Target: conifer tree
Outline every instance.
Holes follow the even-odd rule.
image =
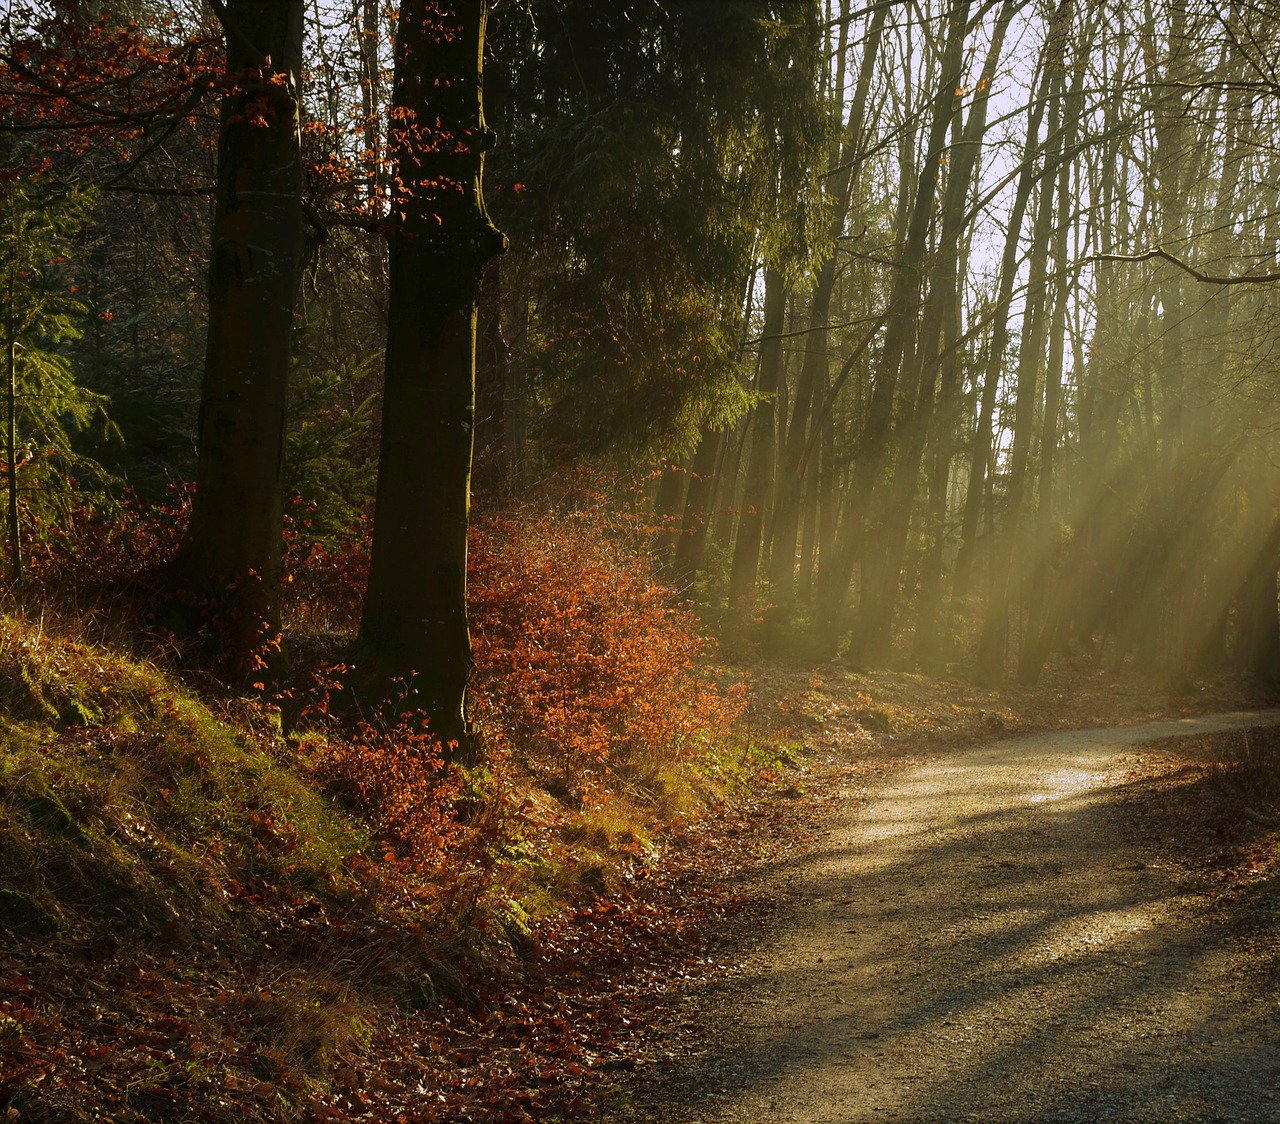
[[[71,472],[101,476],[101,468],[73,448],[72,431],[83,430],[99,419],[107,426],[106,398],[78,384],[64,345],[82,335],[82,320],[87,311],[67,270],[71,241],[91,220],[91,194],[82,191],[44,190],[39,183],[14,174],[11,165],[0,174],[0,272],[4,309],[0,324],[4,361],[4,428],[2,437],[9,578],[18,590],[22,574],[20,519],[23,496],[33,506]]]

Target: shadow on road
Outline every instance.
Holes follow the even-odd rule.
[[[1203,729],[1203,719],[1116,730],[1043,735],[968,750],[888,779],[866,806],[838,823],[824,845],[763,875],[768,894],[781,902],[768,927],[737,932],[733,951],[749,965],[741,977],[704,982],[683,999],[705,1022],[704,1048],[630,1094],[633,1119],[702,1120],[1280,1120],[1280,996],[1249,949],[1249,932],[1218,923],[1175,869],[1153,861],[1124,835],[1122,789],[1104,774],[1110,755],[1135,740]]]

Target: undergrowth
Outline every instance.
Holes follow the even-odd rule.
[[[1224,739],[1214,771],[1214,779],[1221,786],[1237,794],[1251,818],[1258,822],[1280,826],[1280,729],[1273,727],[1260,727],[1233,733]]]
[[[355,821],[337,814],[305,777],[264,750],[264,736],[220,718],[188,692],[151,669],[107,651],[36,632],[10,618],[0,622],[0,793],[7,819],[0,841],[6,922],[41,932],[79,934],[103,923],[104,915],[126,916],[150,930],[188,923],[190,914],[220,913],[221,892],[207,882],[212,858],[228,878],[265,881],[292,890],[339,885],[345,857],[361,847],[362,831]]]
[[[165,506],[78,512],[28,542],[27,615],[0,619],[0,1006],[0,1103],[30,1121],[76,1121],[106,1110],[112,1119],[295,1119],[372,1048],[379,1028],[403,1013],[474,1002],[478,981],[499,962],[526,956],[540,920],[597,907],[658,860],[664,829],[741,785],[730,740],[747,688],[715,664],[711,644],[653,575],[641,539],[597,510],[494,515],[473,530],[470,577],[477,662],[471,697],[482,756],[468,767],[447,760],[421,713],[393,708],[366,716],[350,703],[343,649],[354,628],[368,562],[368,526],[321,538],[296,506],[287,532],[286,649],[294,652],[291,678],[249,698],[184,668],[163,597],[165,564],[180,538],[188,497],[182,490]]]

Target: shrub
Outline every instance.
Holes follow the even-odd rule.
[[[287,626],[323,631],[354,632],[358,625],[363,596],[368,578],[372,525],[372,519],[363,514],[341,534],[324,534],[313,518],[314,506],[296,496],[285,519],[283,566],[283,616]]]
[[[332,720],[327,709],[332,692],[343,691],[347,667],[339,665],[318,674],[318,699],[303,714],[312,723],[330,728],[303,738],[300,747],[314,778],[340,803],[359,816],[378,847],[375,862],[350,867],[388,902],[398,902],[415,909],[430,905],[438,918],[450,922],[463,934],[482,922],[484,903],[494,885],[494,858],[503,848],[506,827],[504,802],[485,789],[488,776],[469,775],[447,758],[440,740],[430,731],[425,713],[404,707],[413,690],[405,685],[401,698],[390,700],[373,720],[349,724]]]
[[[529,509],[478,520],[471,533],[470,591],[476,662],[472,695],[472,712],[490,759],[512,757],[532,772],[556,795],[576,804],[611,774],[643,783],[720,737],[743,709],[745,690],[741,685],[721,686],[703,666],[711,647],[690,611],[675,604],[672,592],[655,579],[645,536],[603,504],[579,504],[569,510]],[[190,490],[176,489],[169,504],[148,508],[129,502],[114,511],[79,510],[63,525],[28,543],[32,593],[67,608],[131,608],[138,623],[153,629],[158,576],[179,542],[189,508]],[[448,831],[439,809],[450,803],[453,783],[418,715],[406,715],[350,724],[348,736],[332,738],[321,763],[329,780],[342,789],[409,864],[423,869]],[[368,570],[370,523],[364,518],[343,537],[319,536],[309,524],[307,505],[298,502],[285,530],[285,621],[301,633],[355,631]],[[327,713],[330,684],[312,705]]]
[[[460,769],[446,762],[442,745],[430,731],[424,713],[403,709],[402,700],[393,700],[371,721],[359,721],[351,730],[334,729],[312,746],[311,767],[326,786],[363,817],[374,833],[387,847],[383,857],[395,866],[418,875],[435,872],[459,831],[454,808],[464,785]],[[327,720],[330,693],[341,688],[348,668],[339,664],[319,675],[318,701],[310,705],[306,717]]]
[[[672,606],[670,591],[655,581],[646,556],[611,531],[608,517],[592,510],[553,517],[528,514],[490,518],[477,527],[472,536],[471,595],[476,651],[474,713],[482,733],[559,787],[571,800],[580,800],[591,780],[615,770],[647,778],[722,733],[742,710],[743,687],[722,688],[695,663],[709,648],[689,610]]]
[[[163,569],[176,551],[189,517],[193,486],[180,484],[172,487],[165,503],[146,505],[127,492],[117,501],[104,502],[102,496],[84,492],[75,502],[69,502],[58,521],[33,519],[27,525],[23,547],[26,559],[25,592],[32,603],[74,614],[93,612],[105,607],[127,614],[153,608]]]

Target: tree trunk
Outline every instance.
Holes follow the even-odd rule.
[[[10,577],[19,608],[21,608],[22,555],[19,520],[17,476],[17,407],[18,401],[16,351],[17,327],[15,313],[13,270],[17,267],[11,263],[6,280],[6,333],[7,337],[6,424],[6,450],[7,525],[9,544],[9,563]]]
[[[302,0],[227,0],[227,74],[236,86],[222,101],[218,156],[218,185],[209,276],[209,324],[200,413],[196,489],[191,519],[175,564],[178,582],[198,598],[204,622],[217,624],[234,673],[248,672],[252,653],[279,630],[285,413],[292,326],[303,253],[299,119],[299,88],[303,39]]]
[[[1049,604],[1049,587],[1055,552],[1053,516],[1055,477],[1065,355],[1066,319],[1069,297],[1078,286],[1078,274],[1068,268],[1068,237],[1075,200],[1070,191],[1072,163],[1065,159],[1059,171],[1057,191],[1058,216],[1053,234],[1051,254],[1055,267],[1056,280],[1049,331],[1049,352],[1045,375],[1044,410],[1040,448],[1039,494],[1031,553],[1031,576],[1026,629],[1019,655],[1018,680],[1026,686],[1037,682],[1056,635],[1060,618],[1059,601]],[[1077,46],[1075,71],[1066,104],[1062,142],[1056,147],[1065,153],[1075,150],[1083,104],[1084,63],[1093,37],[1092,21]]]
[[[362,102],[366,202],[371,216],[380,218],[383,214],[385,178],[382,145],[382,69],[379,51],[381,41],[380,20],[381,0],[363,0],[360,42],[360,78]],[[368,269],[381,297],[386,282],[386,245],[383,239],[371,235],[368,239]]]
[[[930,283],[929,297],[923,309],[915,397],[905,429],[905,442],[896,464],[882,543],[881,582],[864,584],[856,638],[859,661],[881,662],[887,655],[915,496],[934,409],[934,399],[941,367],[945,325],[952,320],[958,293],[960,250],[967,224],[967,201],[986,129],[989,94],[1002,51],[1005,34],[1016,8],[1014,0],[1006,0],[1000,11],[986,55],[976,97],[962,130],[958,127],[959,107],[955,110],[953,141],[940,217],[941,230]],[[961,41],[950,48],[957,57],[963,48],[964,22],[960,22],[951,31]],[[958,344],[958,320],[946,344]]]
[[[689,479],[689,459],[682,456],[681,460],[664,459],[654,501],[654,540],[652,546],[654,558],[660,573],[668,579],[673,575],[676,553],[682,528],[686,486]]]
[[[1280,562],[1280,523],[1277,523],[1261,547],[1247,574],[1239,595],[1237,662],[1241,670],[1259,681],[1273,686],[1280,685],[1280,620],[1277,615],[1280,596],[1277,585],[1277,568]]]
[[[891,422],[899,375],[914,341],[923,263],[947,132],[950,126],[963,53],[963,33],[970,5],[962,0],[951,11],[946,53],[934,98],[924,158],[909,215],[902,253],[895,267],[885,341],[852,480],[843,500],[834,550],[822,558],[818,578],[815,642],[820,653],[835,655],[841,637],[846,600],[871,501],[889,449]]]
[[[991,591],[976,659],[975,674],[980,682],[997,683],[1003,679],[1007,640],[1008,614],[1016,561],[1022,556],[1022,513],[1034,424],[1039,371],[1043,360],[1048,257],[1055,213],[1054,192],[1058,158],[1062,148],[1062,124],[1064,81],[1060,53],[1056,64],[1047,66],[1051,107],[1045,162],[1029,252],[1028,282],[1018,365],[1013,438],[1010,451],[1009,479],[1004,522],[993,552]],[[1065,38],[1065,25],[1052,32]],[[1069,14],[1064,4],[1058,15]]]
[[[1127,401],[1130,376],[1121,356],[1126,310],[1116,263],[1106,259],[1119,248],[1126,249],[1125,194],[1119,132],[1120,107],[1112,102],[1105,113],[1104,132],[1110,139],[1085,166],[1089,174],[1089,197],[1098,201],[1094,229],[1097,249],[1102,258],[1094,268],[1096,322],[1088,365],[1080,364],[1081,395],[1077,457],[1079,469],[1072,506],[1070,543],[1064,568],[1066,579],[1054,598],[1058,621],[1046,622],[1066,638],[1092,645],[1094,628],[1114,577],[1104,555],[1115,552],[1110,548],[1119,496],[1126,491],[1112,463],[1122,411]],[[1048,655],[1044,635],[1040,636],[1038,655]]]
[[[1163,262],[1159,271],[1161,308],[1159,385],[1161,393],[1160,456],[1161,509],[1155,517],[1176,526],[1185,516],[1191,481],[1198,467],[1187,457],[1186,370],[1184,355],[1184,276],[1181,270]],[[1169,6],[1168,56],[1163,77],[1167,90],[1158,97],[1154,123],[1156,140],[1155,169],[1159,184],[1158,197],[1162,214],[1161,245],[1180,248],[1187,236],[1186,201],[1183,194],[1192,188],[1187,171],[1186,126],[1181,95],[1173,91],[1194,76],[1187,54],[1185,5],[1177,1]],[[1171,681],[1181,682],[1187,674],[1189,663],[1187,577],[1193,562],[1183,550],[1165,560],[1164,591],[1160,613],[1155,618],[1162,636],[1152,638],[1160,649],[1156,657]]]
[[[841,141],[833,155],[835,170],[829,186],[829,236],[832,249],[815,269],[809,312],[809,329],[804,338],[804,356],[797,382],[790,422],[781,456],[775,496],[770,581],[776,604],[790,606],[795,594],[795,549],[805,474],[812,468],[808,452],[813,446],[810,424],[816,392],[828,380],[830,311],[837,275],[836,247],[845,229],[860,164],[868,96],[889,5],[883,3],[875,10],[865,41],[858,80]]]
[[[745,488],[735,541],[729,592],[730,607],[735,609],[753,596],[756,584],[764,535],[765,513],[771,498],[775,465],[775,401],[783,364],[782,330],[787,300],[786,284],[781,273],[768,265],[765,270],[764,318],[757,390],[761,397],[752,412],[751,427],[752,441]]]
[[[703,431],[693,459],[686,495],[681,531],[675,554],[674,577],[676,588],[687,595],[692,591],[702,565],[707,538],[710,500],[715,488],[715,472],[725,440],[725,430]]]
[[[497,261],[490,263],[480,287],[477,314],[476,345],[476,391],[474,469],[476,495],[492,500],[508,492],[512,480],[511,460],[507,442],[506,400],[510,381],[510,350],[503,335],[501,321],[502,297],[502,274]]]
[[[1001,263],[998,292],[992,315],[992,329],[982,381],[979,411],[969,465],[968,488],[961,520],[961,539],[952,588],[948,635],[957,637],[967,622],[973,569],[983,508],[989,492],[995,409],[1009,334],[1008,321],[1019,264],[1019,245],[1023,221],[1037,177],[1036,158],[1040,126],[1056,69],[1061,66],[1061,47],[1053,50],[1054,37],[1041,64],[1038,92],[1027,113],[1027,130],[1017,188],[1009,219]]]
[[[1015,571],[1022,555],[1022,515],[1034,425],[1039,373],[1043,357],[1048,249],[1054,205],[1054,174],[1046,174],[1042,180],[1030,251],[1029,278],[1021,336],[1009,470],[1004,520],[993,553],[991,590],[976,658],[975,675],[980,683],[995,684],[1002,682],[1008,637],[1008,612],[1016,581]],[[1050,136],[1058,132],[1058,114],[1051,115]]]
[[[482,197],[483,154],[491,138],[483,119],[481,83],[485,21],[484,0],[460,0],[443,7],[432,0],[413,0],[402,5],[397,34],[393,106],[396,185],[390,237],[390,297],[383,418],[370,575],[359,639],[371,685],[381,694],[400,679],[409,693],[402,704],[424,709],[437,735],[467,751],[466,686],[472,663],[466,601],[467,538],[474,413],[475,342],[477,293],[487,262],[505,247],[505,239],[490,223]]]
[[[942,599],[947,533],[949,483],[960,404],[962,293],[958,282],[943,312],[943,353],[941,357],[933,452],[929,469],[926,547],[921,565],[920,588],[913,651],[914,661],[926,672],[940,672],[939,656],[947,648],[943,632]],[[967,262],[962,258],[959,273],[963,276]]]

